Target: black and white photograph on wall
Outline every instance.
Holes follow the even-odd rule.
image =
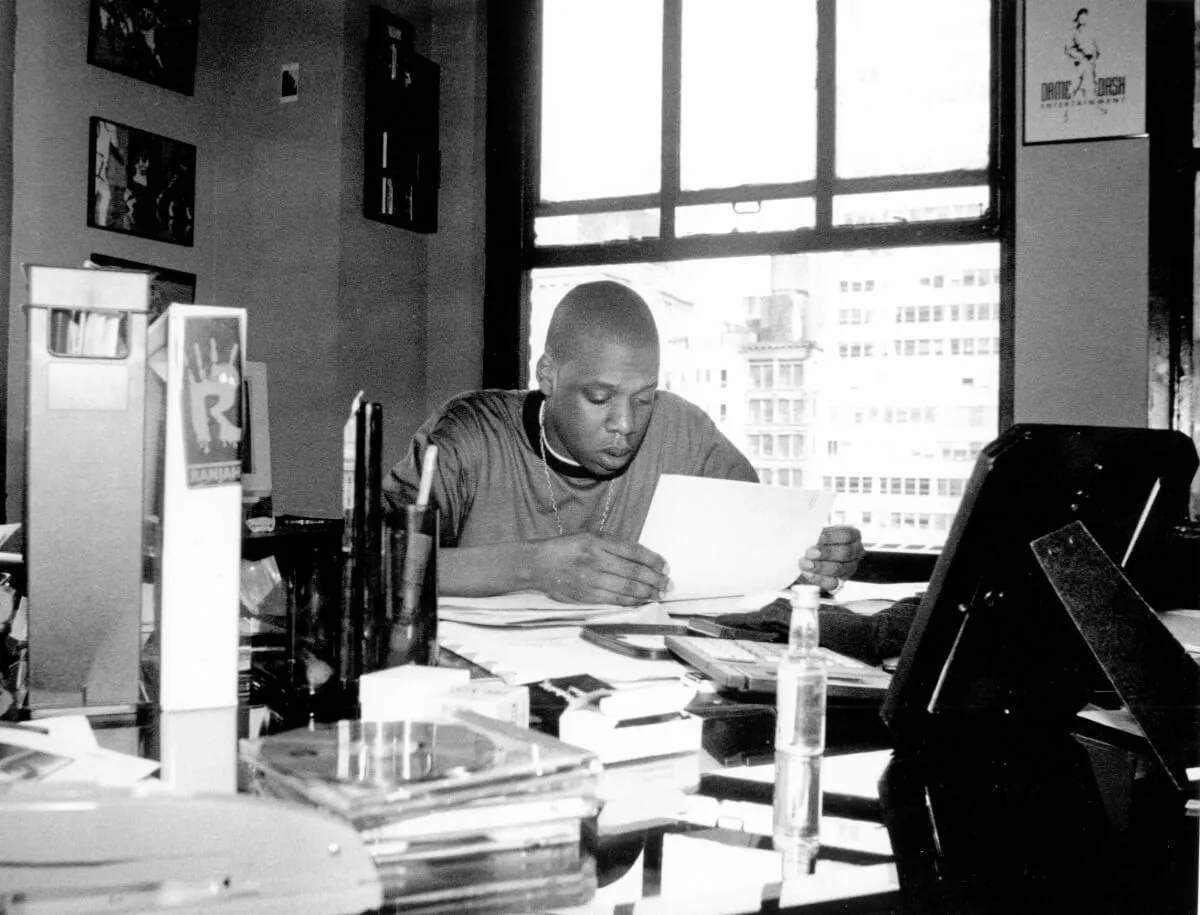
[[[152,274],[150,286],[150,309],[147,320],[150,321],[162,314],[170,303],[194,304],[197,275],[188,272],[166,268],[98,253],[92,253],[89,258],[90,263],[101,268],[141,271]]]
[[[197,52],[199,0],[91,0],[88,52],[88,63],[189,96],[193,94]]]
[[[88,226],[186,246],[193,245],[196,148],[192,145],[94,116],[91,125]]]

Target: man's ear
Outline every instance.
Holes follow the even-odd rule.
[[[553,359],[549,354],[543,353],[539,359],[536,368],[536,375],[541,393],[546,397],[552,396],[555,384],[556,370]]]

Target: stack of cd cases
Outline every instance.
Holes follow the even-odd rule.
[[[350,821],[359,831],[375,861],[384,887],[385,908],[429,915],[442,912],[505,913],[578,905],[590,900],[596,889],[595,864],[581,844],[582,823],[598,813],[597,786],[602,767],[596,755],[535,731],[526,730],[462,710],[435,721],[339,721],[242,741],[239,753],[253,792],[320,807]]]

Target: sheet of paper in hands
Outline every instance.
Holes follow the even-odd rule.
[[[639,542],[667,559],[673,586],[667,601],[749,594],[756,591],[785,589],[799,574],[798,562],[806,549],[814,545],[827,522],[835,496],[831,492],[767,486],[754,483],[665,474],[660,477]]]

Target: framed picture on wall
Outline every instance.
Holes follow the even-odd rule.
[[[195,146],[98,117],[91,117],[88,226],[186,246],[193,245],[196,151]]]
[[[148,320],[152,320],[163,312],[168,305],[174,302],[188,304],[195,303],[196,274],[166,268],[92,252],[89,261],[98,267],[142,271],[152,273],[150,286],[150,312]]]
[[[88,51],[88,63],[187,95],[193,94],[197,54],[199,0],[91,0]]]
[[[1025,0],[1024,9],[1024,144],[1136,136],[1146,133],[1146,0]]]

